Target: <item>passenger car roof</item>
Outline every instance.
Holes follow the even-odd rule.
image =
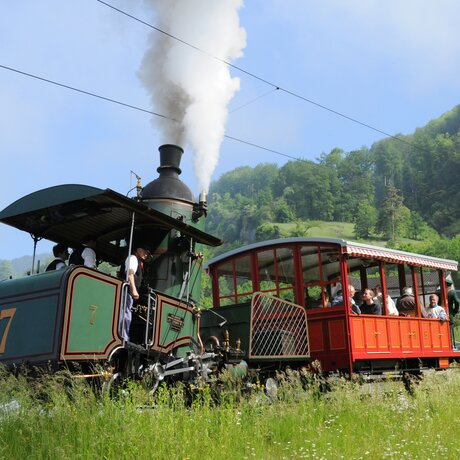
[[[335,245],[340,247],[340,252],[351,257],[357,257],[370,258],[395,263],[405,263],[413,265],[457,271],[458,267],[458,262],[453,260],[438,258],[425,255],[396,250],[383,247],[354,242],[336,238],[293,237],[289,238],[270,240],[241,247],[231,251],[218,255],[207,262],[206,268],[211,268],[215,265],[227,259],[237,258],[244,253],[295,244],[316,244]]]

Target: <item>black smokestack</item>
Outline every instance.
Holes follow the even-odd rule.
[[[184,152],[182,148],[178,146],[169,144],[166,144],[159,147],[160,157],[160,166],[156,169],[160,173],[160,177],[168,175],[178,177],[181,173],[180,164],[181,158]]]
[[[188,186],[180,180],[179,176],[181,173],[180,164],[181,158],[184,152],[182,148],[178,146],[170,144],[166,144],[159,147],[160,157],[160,165],[157,169],[159,177],[148,184],[143,188],[141,196],[143,200],[149,200],[163,198],[185,201],[191,203],[195,201],[192,193]]]

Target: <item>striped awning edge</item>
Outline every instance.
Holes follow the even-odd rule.
[[[381,249],[348,245],[343,248],[343,253],[350,256],[372,258],[394,263],[403,263],[412,265],[437,269],[458,271],[458,263],[455,261],[446,259],[442,259],[399,251],[387,249]]]

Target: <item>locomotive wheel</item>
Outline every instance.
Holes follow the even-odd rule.
[[[150,388],[149,394],[152,395],[155,393],[159,385],[164,379],[164,369],[162,365],[158,362],[150,367],[149,371],[144,378]]]
[[[122,386],[123,382],[122,374],[120,372],[116,372],[111,376],[109,380],[102,385],[102,390],[103,394],[107,394],[110,398],[116,397]]]
[[[160,380],[155,380],[153,383],[152,387],[149,392],[149,395],[152,396],[156,391],[160,383]]]

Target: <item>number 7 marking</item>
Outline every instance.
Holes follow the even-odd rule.
[[[89,308],[91,311],[91,313],[89,321],[90,325],[94,325],[95,321],[96,314],[98,307],[98,306],[91,304],[90,304]]]
[[[8,324],[7,324],[0,342],[0,354],[4,353],[5,349],[6,342],[9,331],[12,321],[13,318],[16,311],[16,308],[8,308],[10,309],[5,309],[0,311],[0,320],[7,318],[9,318]]]

